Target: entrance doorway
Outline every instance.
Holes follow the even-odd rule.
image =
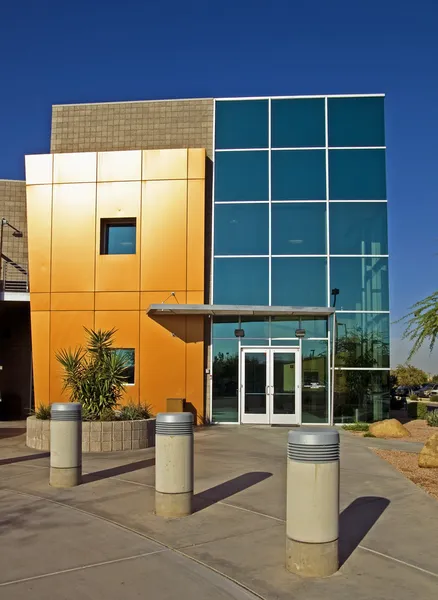
[[[246,347],[241,350],[241,364],[240,412],[242,423],[276,424],[299,424],[301,420],[301,355],[299,347],[252,348]]]

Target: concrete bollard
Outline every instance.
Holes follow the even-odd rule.
[[[194,460],[193,417],[192,413],[159,413],[156,418],[156,433],[155,466],[156,479],[155,488],[155,509],[156,515],[164,517],[181,517],[190,515],[192,511]]]
[[[54,487],[63,488],[72,487],[80,484],[82,476],[82,417],[81,404],[77,403],[54,403],[51,407],[50,440],[50,485]]]
[[[339,520],[339,433],[334,430],[315,428],[291,430],[288,435],[287,466],[286,566],[289,571],[304,577],[323,577],[331,575],[339,569],[338,554]]]

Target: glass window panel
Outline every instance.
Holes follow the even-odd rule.
[[[235,338],[235,330],[239,328],[239,322],[238,317],[231,316],[225,316],[221,317],[214,317],[213,328],[213,338]]]
[[[294,415],[296,411],[296,365],[297,353],[281,350],[273,353],[272,375],[273,377],[273,414]]]
[[[294,347],[299,346],[299,339],[293,340],[287,339],[289,340],[271,340],[271,345],[273,346]]]
[[[238,340],[213,340],[213,369],[212,416],[214,421],[219,422],[238,422],[238,417]]]
[[[269,339],[261,339],[245,338],[241,338],[241,346],[269,346]]]
[[[268,152],[262,151],[244,151],[242,152],[220,152],[215,154],[215,201],[267,201],[269,198],[268,187]]]
[[[269,144],[268,141],[268,100],[249,100],[241,101],[237,100],[235,101],[220,101],[216,102],[215,136],[215,147],[219,149],[248,148],[267,148]]]
[[[245,332],[245,337],[260,338],[269,338],[270,334],[270,328],[269,317],[241,317],[241,326]]]
[[[272,258],[272,305],[301,306],[326,306],[327,301],[326,280],[326,259],[322,258]]]
[[[122,219],[116,220],[101,219],[101,254],[113,255],[116,254],[136,254],[136,219]]]
[[[216,255],[241,255],[269,254],[269,204],[249,204],[219,204],[215,206],[214,229],[215,227],[214,242]]]
[[[316,341],[303,339],[302,345],[302,423],[328,423],[328,343],[325,341]]]
[[[327,338],[327,318],[317,318],[307,317],[300,320],[296,319],[283,317],[279,316],[280,317],[272,317],[271,328],[271,334],[272,338],[283,337],[281,338],[294,337],[296,329],[305,329],[306,333],[306,338],[313,337]]]
[[[387,203],[355,202],[353,203],[331,203],[330,208],[330,254],[388,254],[387,227]]]
[[[334,404],[334,423],[341,423],[359,421],[369,422],[382,420],[389,417],[390,401],[390,392],[389,371],[360,371],[350,370],[344,371],[336,370],[335,375]]]
[[[339,146],[343,147],[354,146],[385,146],[384,109],[384,97],[359,97],[357,98],[328,98],[328,118],[329,146]]]
[[[325,101],[322,97],[317,99],[286,99],[272,100],[271,105],[271,125],[272,147],[280,148],[285,147],[325,147]]]
[[[244,304],[267,305],[269,301],[268,289],[269,281],[269,267],[267,258],[217,258],[214,262],[214,302],[217,304]]]
[[[336,357],[335,362],[336,366],[369,368],[382,367],[389,367],[389,340],[390,322],[389,315],[385,314],[356,313],[338,313],[336,321]]]
[[[324,200],[326,196],[325,151],[321,150],[278,150],[272,152],[271,162],[272,160],[272,200]]]
[[[272,254],[326,254],[326,205],[322,203],[286,203],[284,204],[272,204]]]
[[[341,310],[368,310],[372,311],[389,310],[388,260],[384,258],[332,258],[330,264],[330,281],[331,288],[338,288],[339,292],[336,302],[336,309]]]
[[[112,351],[119,356],[125,361],[126,368],[124,370],[124,375],[126,378],[125,384],[131,384],[131,385],[135,383],[135,349],[131,348],[120,348],[118,349],[112,349]]]
[[[329,178],[330,200],[386,200],[386,173],[385,150],[329,150]]]
[[[245,413],[250,414],[266,414],[266,401],[267,365],[267,355],[263,352],[247,352],[244,356],[245,366],[244,364],[245,374]]]

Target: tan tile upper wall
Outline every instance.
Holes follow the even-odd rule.
[[[213,136],[213,99],[196,99],[192,100],[148,101],[143,102],[52,106],[51,153],[147,149],[192,148],[206,148],[208,157],[212,156]]]
[[[3,255],[7,257],[28,270],[28,253],[27,230],[26,207],[26,186],[24,181],[0,180],[0,218],[6,218],[11,224],[23,232],[23,238],[17,238],[13,236],[13,231],[8,226],[4,227],[3,244]],[[7,266],[7,274],[9,279],[18,280],[22,280],[27,277],[14,268]],[[3,269],[5,264],[3,260]]]

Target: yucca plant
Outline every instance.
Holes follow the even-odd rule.
[[[81,403],[87,419],[92,420],[100,419],[101,415],[114,410],[123,394],[126,380],[126,370],[129,365],[126,356],[122,353],[114,352],[113,346],[116,329],[95,331],[85,328],[87,340],[85,348],[81,346],[75,349],[62,349],[56,353],[56,358],[64,370],[63,381],[63,389],[69,392],[71,401]]]

